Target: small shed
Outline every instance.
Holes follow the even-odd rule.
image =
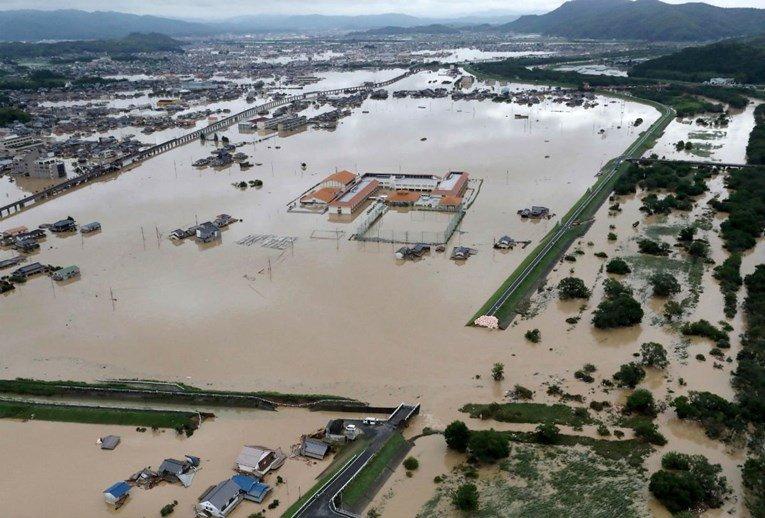
[[[113,435],[109,435],[104,437],[100,438],[98,442],[102,450],[114,450],[122,439],[118,436]]]

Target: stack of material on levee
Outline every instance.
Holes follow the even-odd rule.
[[[474,325],[480,327],[484,327],[490,329],[499,329],[499,321],[497,317],[488,315],[484,315],[479,317],[474,321]]]

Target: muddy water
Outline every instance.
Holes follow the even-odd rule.
[[[512,343],[508,334],[485,335],[488,347],[474,343],[485,336],[461,325],[525,255],[520,249],[506,254],[491,251],[492,238],[505,234],[537,241],[555,221],[521,222],[515,211],[534,202],[562,215],[594,179],[593,174],[608,159],[624,150],[637,134],[628,124],[617,130],[620,120],[655,119],[656,111],[638,104],[610,104],[587,110],[548,104],[532,107],[437,100],[369,101],[334,132],[310,131],[241,148],[263,165],[243,174],[236,166],[222,171],[192,169],[190,162],[209,153],[214,144],[194,143],[154,159],[121,176],[93,184],[9,219],[5,224],[34,226],[70,215],[82,222],[100,220],[104,230],[96,236],[50,236],[33,260],[81,266],[82,279],[66,286],[52,285],[48,279],[34,279],[1,300],[3,373],[48,378],[148,377],[185,379],[201,385],[335,392],[387,403],[435,392],[459,379],[472,386],[472,373],[486,369],[486,363],[460,361],[466,353],[493,356]],[[437,254],[415,264],[396,264],[391,246],[309,238],[314,230],[339,229],[349,236],[356,224],[330,222],[325,215],[286,214],[286,203],[335,169],[436,173],[464,169],[485,183],[453,243],[478,247],[479,254],[460,266]],[[222,244],[201,247],[191,241],[176,246],[164,237],[173,229],[209,219],[223,212],[245,219],[223,232]],[[299,237],[294,249],[283,251],[235,245],[235,241],[255,232]],[[265,187],[242,191],[231,186],[232,181],[261,178]],[[233,142],[252,138],[233,129],[228,132]],[[514,113],[529,114],[528,120],[514,120]]]
[[[158,516],[161,507],[175,500],[179,502],[175,512],[180,516],[193,516],[193,507],[199,497],[208,487],[234,475],[234,461],[243,445],[254,444],[281,448],[288,456],[293,445],[299,444],[301,435],[322,428],[332,416],[321,412],[283,409],[276,413],[259,411],[218,411],[219,418],[206,423],[190,438],[179,436],[173,431],[148,432],[140,433],[130,427],[41,422],[0,421],[0,454],[6,475],[0,485],[0,498],[7,509],[12,509],[14,518],[49,516],[55,510],[55,516],[76,517],[110,516],[137,517]],[[113,511],[105,504],[101,492],[115,482],[122,480],[145,467],[156,469],[165,458],[183,458],[185,454],[198,455],[202,460],[201,467],[190,488],[164,483],[149,490],[134,488],[126,504],[118,511]],[[315,478],[330,464],[331,458],[316,462],[293,456],[279,470],[267,476],[265,481],[273,486],[273,492],[265,504],[278,498],[282,504],[277,511],[282,511],[315,483]],[[95,443],[98,438],[110,434],[120,435],[123,440],[114,451],[102,451]],[[231,517],[241,518],[265,509],[265,505],[243,502]],[[40,480],[48,480],[46,491],[40,491]],[[285,484],[276,485],[276,474],[284,478]]]
[[[646,156],[655,153],[660,157],[677,160],[691,160],[730,163],[746,163],[746,147],[749,139],[749,135],[754,127],[754,109],[762,102],[758,100],[754,100],[742,110],[731,110],[729,126],[723,127],[701,126],[695,120],[704,114],[683,119],[676,119],[669,124],[661,138],[657,142],[653,149],[646,152]],[[700,151],[696,152],[675,149],[675,144],[681,140],[685,142],[690,140]]]
[[[423,412],[415,426],[442,427],[462,415],[457,410],[464,402],[497,400],[516,383],[531,387],[543,401],[545,382],[571,376],[584,362],[596,363],[606,376],[630,358],[642,330],[597,334],[584,322],[570,332],[562,321],[578,307],[554,302],[532,322],[525,322],[504,333],[465,328],[463,324],[531,250],[493,251],[492,240],[504,234],[537,242],[556,221],[521,222],[515,211],[532,204],[545,205],[561,216],[594,180],[594,174],[609,159],[621,153],[637,136],[637,130],[625,122],[641,117],[649,124],[659,116],[651,107],[604,100],[595,109],[571,108],[547,102],[533,107],[433,99],[366,101],[333,132],[312,131],[252,144],[257,135],[240,135],[234,127],[226,133],[233,142],[248,141],[242,149],[261,165],[243,173],[235,166],[221,171],[195,169],[189,164],[212,151],[214,144],[194,143],[153,159],[130,172],[92,184],[4,221],[3,228],[21,225],[33,226],[71,215],[81,223],[100,220],[104,231],[94,235],[49,236],[32,260],[53,264],[81,266],[81,279],[62,285],[37,277],[0,300],[0,375],[52,379],[155,378],[180,380],[200,386],[344,394],[384,405],[406,400],[423,402]],[[357,223],[332,221],[325,215],[286,213],[286,204],[335,169],[442,174],[450,170],[464,170],[485,183],[451,244],[475,247],[480,253],[460,265],[435,252],[417,263],[395,261],[394,246],[347,241]],[[210,219],[222,212],[244,219],[224,231],[221,243],[202,246],[190,241],[176,246],[166,238],[170,230]],[[197,432],[191,441],[211,441],[194,450],[227,468],[243,440],[217,445],[215,427],[229,426],[222,420]],[[134,468],[119,461],[96,469],[92,480],[76,482],[101,506],[99,491]],[[294,247],[283,251],[235,244],[241,237],[264,233],[298,237]],[[15,438],[28,425],[31,449],[66,425],[2,423]],[[168,454],[162,443],[153,446],[135,469],[187,451],[184,443]],[[614,251],[604,240],[608,222],[600,216],[591,232],[595,250]],[[590,257],[575,264],[577,275],[594,277],[601,262]],[[162,488],[147,510],[153,513],[181,491]],[[391,88],[411,88],[439,79],[437,74],[421,74]],[[499,360],[506,364],[507,379],[498,384],[489,379],[490,366]],[[522,336],[530,327],[542,328],[543,342],[532,346]],[[238,190],[231,183],[258,178],[265,183],[261,189]],[[435,438],[424,440],[434,458],[443,457]],[[617,223],[624,235],[638,212],[633,206],[627,220]],[[343,232],[343,239],[312,239],[330,230]],[[668,337],[651,327],[646,333],[660,341]],[[299,427],[311,429],[315,423],[301,415]],[[285,428],[269,413],[267,427]],[[93,442],[100,431],[87,437],[88,448]],[[41,474],[42,466],[26,473]],[[80,463],[87,469],[95,460]]]

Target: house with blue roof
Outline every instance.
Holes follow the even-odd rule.
[[[270,486],[259,481],[257,478],[245,475],[234,475],[231,480],[238,485],[243,493],[244,499],[258,503],[262,502],[271,490]]]
[[[128,497],[131,487],[126,481],[120,481],[107,488],[103,493],[106,502],[116,508],[120,508]]]

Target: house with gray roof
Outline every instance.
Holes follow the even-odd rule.
[[[212,486],[200,496],[199,503],[195,506],[196,512],[196,516],[207,518],[225,518],[229,514],[240,504],[243,499],[242,491],[239,485],[231,479],[227,479],[214,486]]]

